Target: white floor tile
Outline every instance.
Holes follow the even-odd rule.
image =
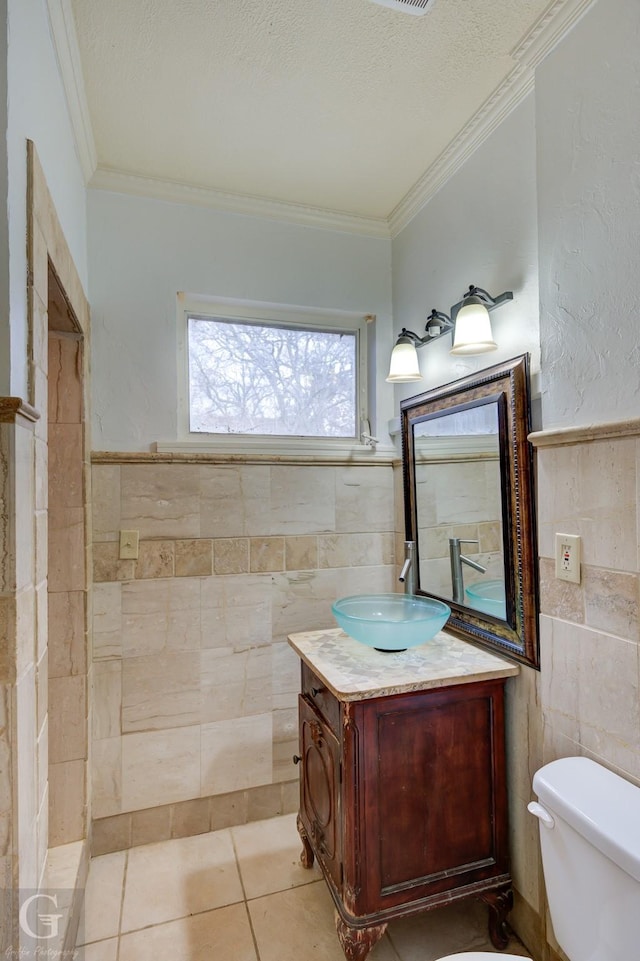
[[[83,914],[80,921],[78,943],[87,943],[99,941],[117,936],[119,932],[120,914],[125,867],[127,852],[117,852],[92,859],[89,872],[85,895]]]
[[[119,961],[257,961],[252,935],[244,903],[230,906],[163,924],[125,935],[121,939]]]
[[[127,932],[213,909],[244,900],[229,830],[224,830],[203,835],[146,845],[130,849],[121,930]]]
[[[311,870],[304,868],[300,862],[301,843],[296,826],[296,814],[291,814],[277,818],[245,824],[231,829],[241,875],[247,899],[252,899],[319,880],[322,875],[316,863]]]
[[[117,937],[87,945],[80,950],[78,956],[78,961],[117,961],[118,941]]]
[[[323,961],[344,961],[344,955],[335,928],[333,902],[323,881],[314,883],[247,902],[261,961],[300,961],[304,959],[317,958]],[[386,935],[372,950],[368,956],[368,961],[400,961]]]

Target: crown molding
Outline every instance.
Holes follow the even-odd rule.
[[[396,237],[442,187],[464,164],[476,150],[533,89],[535,69],[597,0],[553,0],[543,15],[511,52],[515,65],[509,74],[386,218],[367,217],[345,212],[229,192],[167,180],[152,178],[98,165],[94,138],[84,85],[71,0],[46,0],[53,40],[79,157],[86,183],[91,188],[210,208],[227,212],[378,238]]]
[[[142,176],[99,165],[89,183],[91,188],[140,196],[177,203],[206,207],[243,215],[260,217],[302,225],[364,235],[379,238],[390,238],[388,223],[385,218],[370,218],[344,212],[253,196],[225,192],[216,189]]]
[[[78,156],[85,182],[89,182],[97,166],[97,154],[86,94],[73,13],[70,0],[46,0],[52,38],[68,108]]]
[[[555,0],[509,55],[517,62],[513,69],[389,215],[388,220],[391,236],[397,236],[442,187],[464,164],[476,150],[533,89],[536,68],[593,4],[596,0]]]

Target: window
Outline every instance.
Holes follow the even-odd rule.
[[[366,417],[366,317],[338,312],[311,312],[270,306],[218,303],[214,305],[196,304],[183,310],[183,436],[215,435],[218,440],[229,443],[229,437],[272,439],[295,438],[304,442],[322,438],[341,445],[359,443],[362,419]]]

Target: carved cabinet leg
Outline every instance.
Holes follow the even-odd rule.
[[[350,928],[336,912],[335,917],[335,925],[341,945],[347,961],[364,961],[371,950],[383,936],[387,928],[386,923],[361,929]]]
[[[308,869],[312,868],[314,861],[314,853],[310,843],[306,832],[299,814],[298,814],[296,823],[298,832],[303,846],[300,856],[300,861],[303,867]]]
[[[489,934],[492,944],[499,950],[504,950],[509,942],[509,934],[506,923],[506,917],[513,906],[513,893],[511,887],[502,890],[490,891],[480,893],[477,897],[489,906]]]

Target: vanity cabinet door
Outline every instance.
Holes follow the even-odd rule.
[[[337,737],[305,697],[299,696],[299,727],[301,762],[301,793],[300,816],[315,853],[338,892],[342,890],[342,841],[340,788],[341,774],[341,746]]]
[[[368,860],[359,910],[367,913],[446,896],[446,892],[470,890],[508,872],[503,727],[503,682],[491,682],[461,685],[418,694],[405,694],[366,701],[360,708],[363,717],[357,722],[363,733],[360,762],[361,828]]]

